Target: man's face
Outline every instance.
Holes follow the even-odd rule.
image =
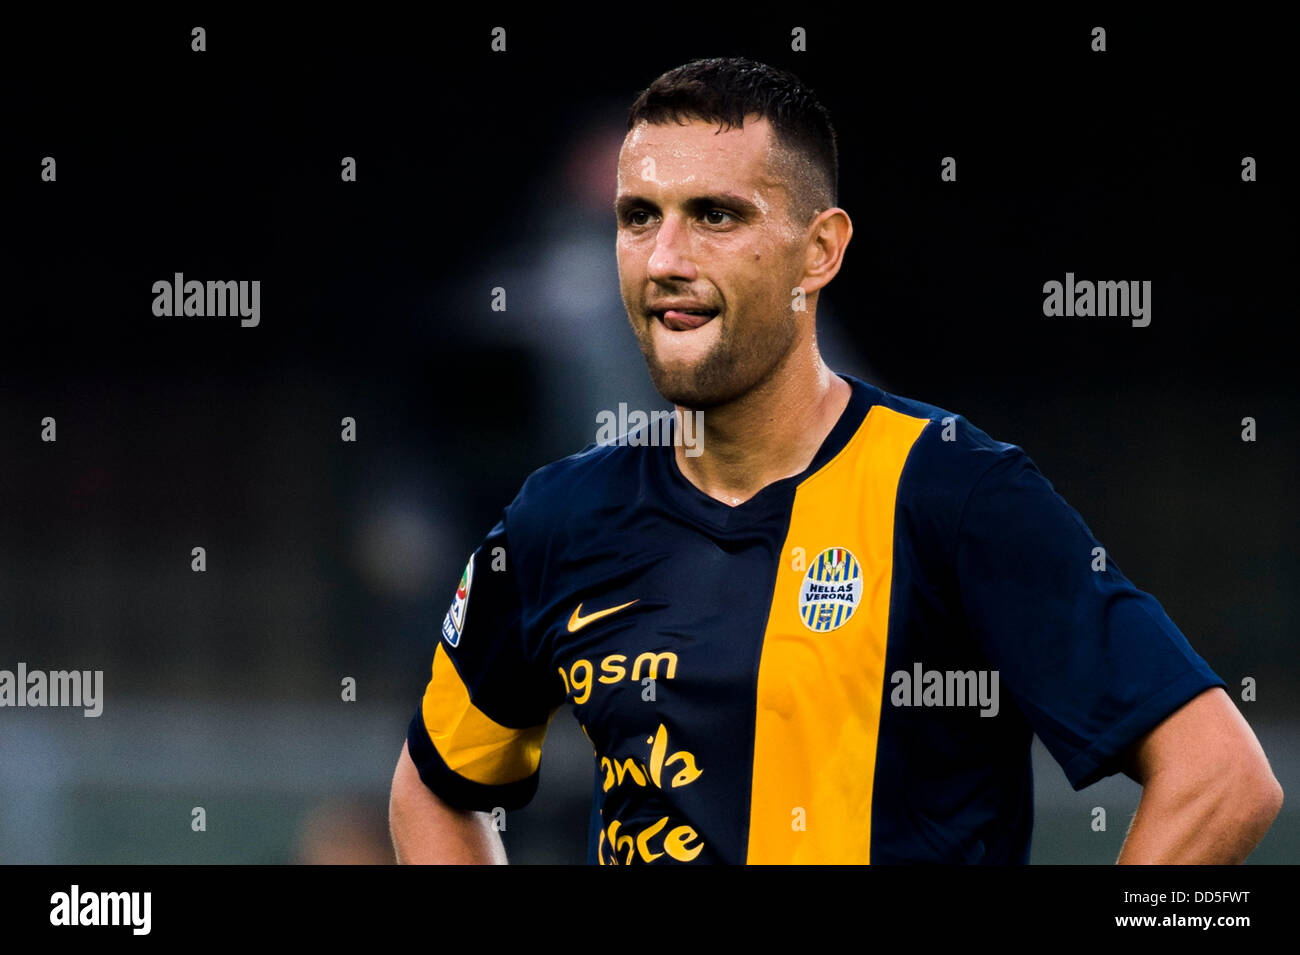
[[[685,124],[639,125],[628,133],[619,156],[617,200],[617,255],[622,299],[657,390],[668,400],[688,408],[705,408],[731,401],[763,382],[790,350],[798,331],[791,291],[803,274],[806,232],[788,218],[789,187],[779,171],[785,167],[785,153],[776,147],[769,122],[750,118],[742,128],[718,133],[718,124],[700,121]]]

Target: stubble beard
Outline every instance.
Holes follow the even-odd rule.
[[[720,317],[725,323],[714,347],[699,361],[692,365],[665,366],[658,361],[649,331],[638,334],[638,341],[655,388],[666,401],[690,410],[704,410],[732,403],[765,382],[788,355],[795,339],[796,327],[792,315],[786,315],[782,323],[747,334],[736,335],[733,324]]]

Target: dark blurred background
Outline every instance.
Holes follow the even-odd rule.
[[[1240,702],[1291,799],[1252,861],[1289,863],[1299,857],[1297,445],[1294,71],[1278,24],[1029,15],[848,19],[749,6],[724,16],[651,5],[603,17],[441,14],[429,21],[361,14],[284,23],[212,13],[7,20],[0,38],[3,120],[0,400],[0,668],[104,670],[105,711],[0,709],[0,862],[218,862],[387,861],[387,785],[463,562],[532,470],[592,442],[601,409],[660,408],[619,301],[614,249],[614,165],[631,99],[660,72],[698,56],[745,54],[796,71],[827,103],[840,134],[841,201],[856,225],[844,269],[821,300],[819,335],[832,367],[964,415],[994,436],[1023,446],[1138,586],[1153,593],[1239,699],[1242,678],[1257,680],[1258,701]],[[509,818],[504,837],[513,862],[583,862],[593,765],[576,721],[561,713],[551,725],[537,800]],[[1121,775],[1076,794],[1037,742],[1035,862],[1113,862],[1141,790]],[[179,272],[198,280],[261,280],[261,325],[244,329],[237,318],[154,317],[152,283]],[[1152,281],[1152,320],[1044,318],[1042,284],[1077,278]],[[1107,53],[1090,52],[1091,28],[1107,27]],[[958,182],[939,181],[943,156],[957,158]],[[1258,160],[1259,182],[1241,182],[1242,157]],[[207,53],[191,52],[191,27],[207,29]],[[43,157],[57,159],[57,183],[39,181]],[[357,182],[339,181],[342,157],[356,158]],[[207,548],[207,572],[190,571],[192,547]],[[506,27],[507,52],[491,52],[492,27]],[[57,443],[40,441],[43,417],[57,419]],[[357,442],[340,441],[342,417],[356,418]],[[1108,831],[1092,831],[1092,806],[1107,808]],[[791,51],[792,28],[807,29],[807,52]],[[1258,441],[1240,439],[1245,416],[1257,419]],[[191,831],[194,806],[205,807],[207,831]],[[345,677],[356,679],[356,702],[340,699]],[[495,287],[506,289],[506,311],[490,308]]]

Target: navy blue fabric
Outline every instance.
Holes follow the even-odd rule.
[[[503,518],[496,524],[473,554],[474,573],[470,584],[462,629],[454,644],[440,631],[437,652],[445,653],[451,660],[474,705],[500,725],[524,730],[547,723],[552,710],[564,702],[563,686],[556,671],[542,665],[526,648],[524,632],[520,625],[521,612],[516,570]],[[469,780],[451,770],[433,745],[423,721],[422,706],[418,707],[408,727],[408,751],[424,783],[455,808],[484,810],[520,808],[532,799],[539,782],[540,768],[526,779],[498,785],[490,785]]]
[[[534,472],[479,551],[464,630],[457,648],[444,644],[479,709],[505,726],[533,727],[566,698],[597,752],[588,856],[594,863],[602,831],[616,818],[631,840],[599,850],[606,863],[638,855],[635,836],[655,829],[645,851],[667,862],[661,839],[676,827],[690,827],[696,862],[745,862],[753,759],[757,666],[796,488],[845,446],[874,404],[929,420],[905,462],[895,507],[894,559],[883,706],[873,781],[871,862],[1027,862],[1032,826],[1031,736],[1037,731],[1076,789],[1117,770],[1123,750],[1190,697],[1222,681],[1191,648],[1154,599],[1133,586],[1108,556],[1105,570],[1093,570],[1095,539],[1019,447],[994,440],[962,418],[845,376],[853,388],[850,404],[804,473],[773,483],[736,508],[707,497],[679,472],[671,446],[595,446]],[[999,671],[998,715],[986,718],[976,707],[892,706],[889,675],[919,664],[926,670]],[[439,769],[418,717],[411,725],[411,752],[424,734],[422,777],[434,789],[488,810],[525,790],[463,787]],[[636,601],[571,633],[567,625],[580,604],[582,616]],[[488,571],[493,546],[506,547],[508,573]],[[606,792],[602,756],[625,769]],[[655,738],[669,762],[651,779]],[[650,700],[644,680],[658,666]]]
[[[901,478],[895,517],[895,557],[886,670],[997,671],[1000,703],[996,717],[981,716],[977,708],[892,706],[887,685],[879,735],[873,808],[872,862],[892,863],[918,861],[1007,864],[1028,862],[1032,827],[1031,736],[1037,732],[1076,790],[1118,770],[1123,750],[1202,690],[1225,684],[1194,651],[1154,598],[1136,588],[1108,555],[1102,568],[1094,549],[1102,547],[1078,515],[1055,491],[1020,447],[994,440],[962,417],[922,403],[885,395],[882,404],[931,421],[912,450]]]

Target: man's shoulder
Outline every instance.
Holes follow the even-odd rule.
[[[1020,446],[995,438],[960,413],[935,404],[874,389],[869,413],[908,418],[911,426],[920,425],[897,480],[894,503],[898,531],[906,535],[907,546],[923,566],[951,565],[967,507],[973,495],[1014,485],[1019,475],[1033,464]],[[871,453],[869,442],[862,447],[862,453]]]
[[[995,464],[1021,458],[1025,453],[1020,446],[994,438],[962,414],[934,404],[888,392],[868,384],[873,407],[881,407],[889,412],[925,422],[909,460],[909,469],[915,472],[925,472],[954,479],[977,477]]]
[[[898,488],[898,505],[904,509],[915,508],[956,516],[972,490],[988,475],[1009,474],[1022,467],[1034,467],[1021,446],[995,438],[960,413],[935,404],[891,393],[869,385],[872,413],[896,415],[924,423],[907,456]]]
[[[579,451],[542,466],[529,475],[506,511],[508,524],[517,531],[536,531],[548,526],[565,523],[580,518],[583,513],[606,507],[615,502],[629,500],[629,491],[637,482],[644,463],[643,456],[657,449],[623,444],[593,443]]]

